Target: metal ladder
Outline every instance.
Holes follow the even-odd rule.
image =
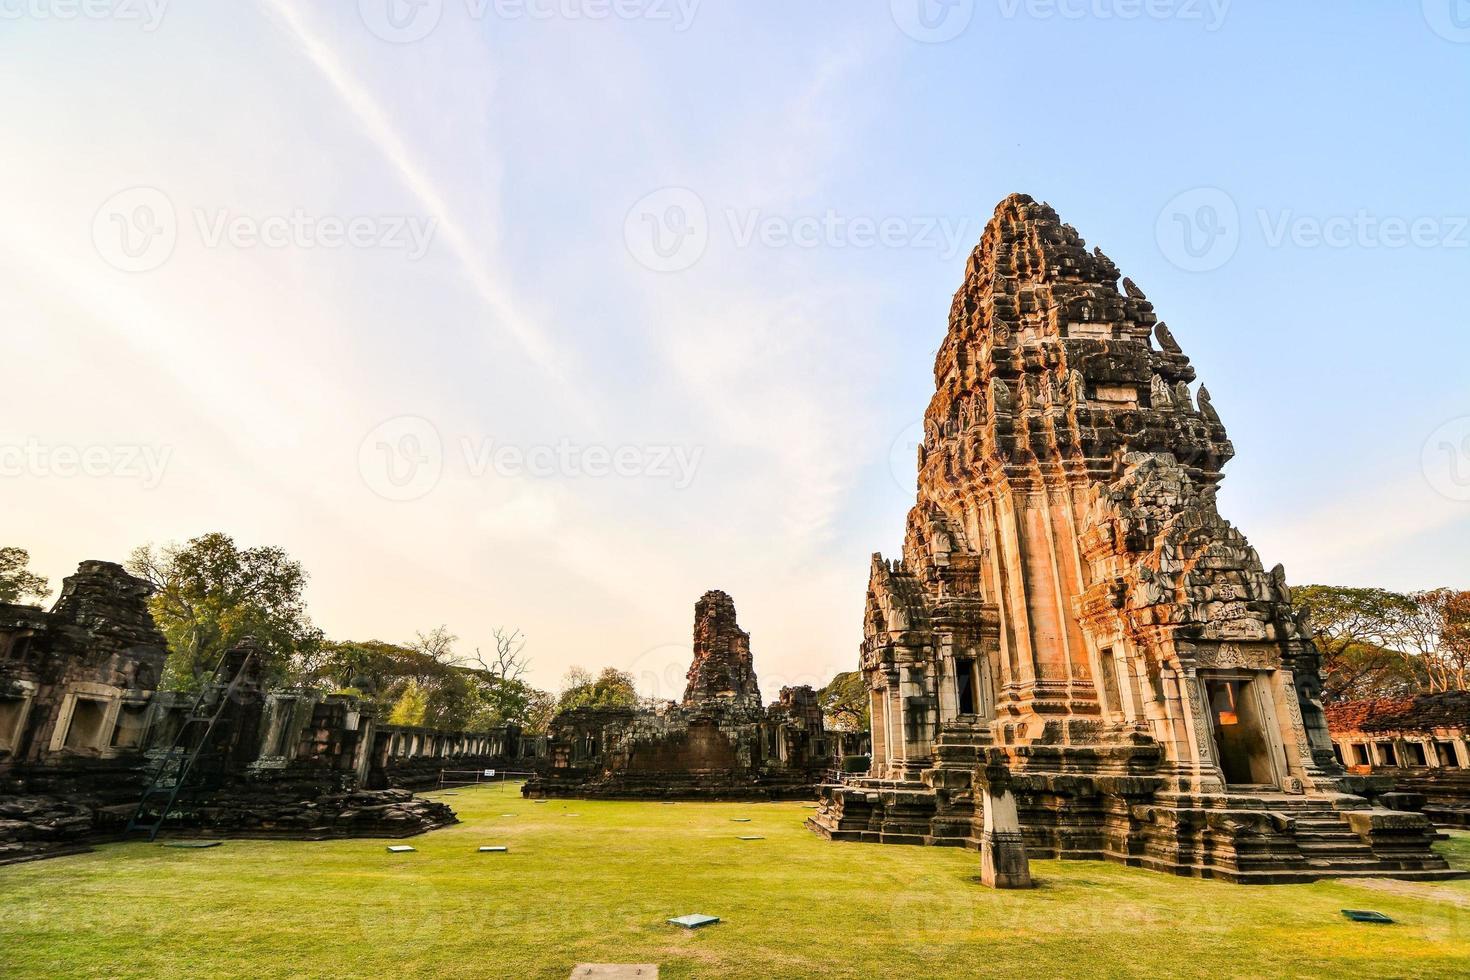
[[[228,684],[221,689],[222,676],[226,670],[229,650],[216,663],[212,682],[203,685],[169,748],[160,759],[126,827],[126,835],[144,829],[150,842],[155,840],[164,822],[174,806],[195,763],[206,746],[218,720],[244,678],[255,656],[254,651],[248,651]],[[161,797],[167,798],[154,817],[149,815],[151,801]],[[205,705],[212,690],[221,692],[212,709]],[[190,748],[191,731],[204,727]]]

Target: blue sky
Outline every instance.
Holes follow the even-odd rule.
[[[632,668],[649,692],[678,696],[695,598],[711,587],[734,595],[767,693],[854,666],[869,554],[897,552],[913,489],[908,437],[932,390],[931,363],[966,257],[997,200],[1018,190],[1048,201],[1146,291],[1198,368],[1237,445],[1221,508],[1290,579],[1409,588],[1470,583],[1470,402],[1465,305],[1470,4],[1171,0],[858,0],[764,3],[747,0],[431,0],[324,4],[101,2],[83,17],[65,0],[16,0],[0,8],[0,80],[11,94],[0,173],[0,311],[11,357],[0,439],[6,493],[0,539],[27,547],[54,582],[85,557],[121,558],[134,546],[223,528],[245,543],[280,543],[312,571],[311,608],[333,637],[403,639],[444,622],[472,648],[501,623],[526,630],[538,682],[553,686],[570,664]]]

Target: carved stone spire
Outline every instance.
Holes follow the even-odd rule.
[[[1063,224],[1052,207],[1016,194],[1000,204],[968,262],[966,277],[952,304],[949,331],[935,361],[936,391],[926,415],[938,437],[926,450],[920,483],[942,497],[953,493],[951,470],[978,490],[998,477],[997,462],[1012,487],[1037,486],[1047,481],[1041,470],[1059,463],[1080,478],[1108,479],[1120,454],[1172,452],[1200,483],[1215,483],[1234,451],[1217,416],[1207,404],[1196,410],[1191,399],[1176,397],[1196,374],[1140,288],[1127,279],[1120,286],[1118,267],[1099,250],[1091,250],[1071,226]],[[970,402],[991,406],[988,424],[959,428],[945,425]],[[1048,391],[1050,378],[1065,379],[1070,411],[1046,411],[1053,401],[1035,395]]]

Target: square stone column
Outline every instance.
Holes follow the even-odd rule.
[[[1018,889],[1032,887],[1032,882],[1024,839],[1020,826],[1016,799],[1009,786],[1009,768],[995,759],[996,750],[990,750],[987,763],[976,770],[974,778],[982,797],[983,815],[983,829],[981,843],[981,880],[988,887],[1000,889]]]

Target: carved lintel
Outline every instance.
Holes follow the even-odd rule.
[[[1225,669],[1270,670],[1280,669],[1281,664],[1279,651],[1273,645],[1246,646],[1234,643],[1223,643],[1216,646],[1199,646],[1195,652],[1195,666],[1200,669]]]

